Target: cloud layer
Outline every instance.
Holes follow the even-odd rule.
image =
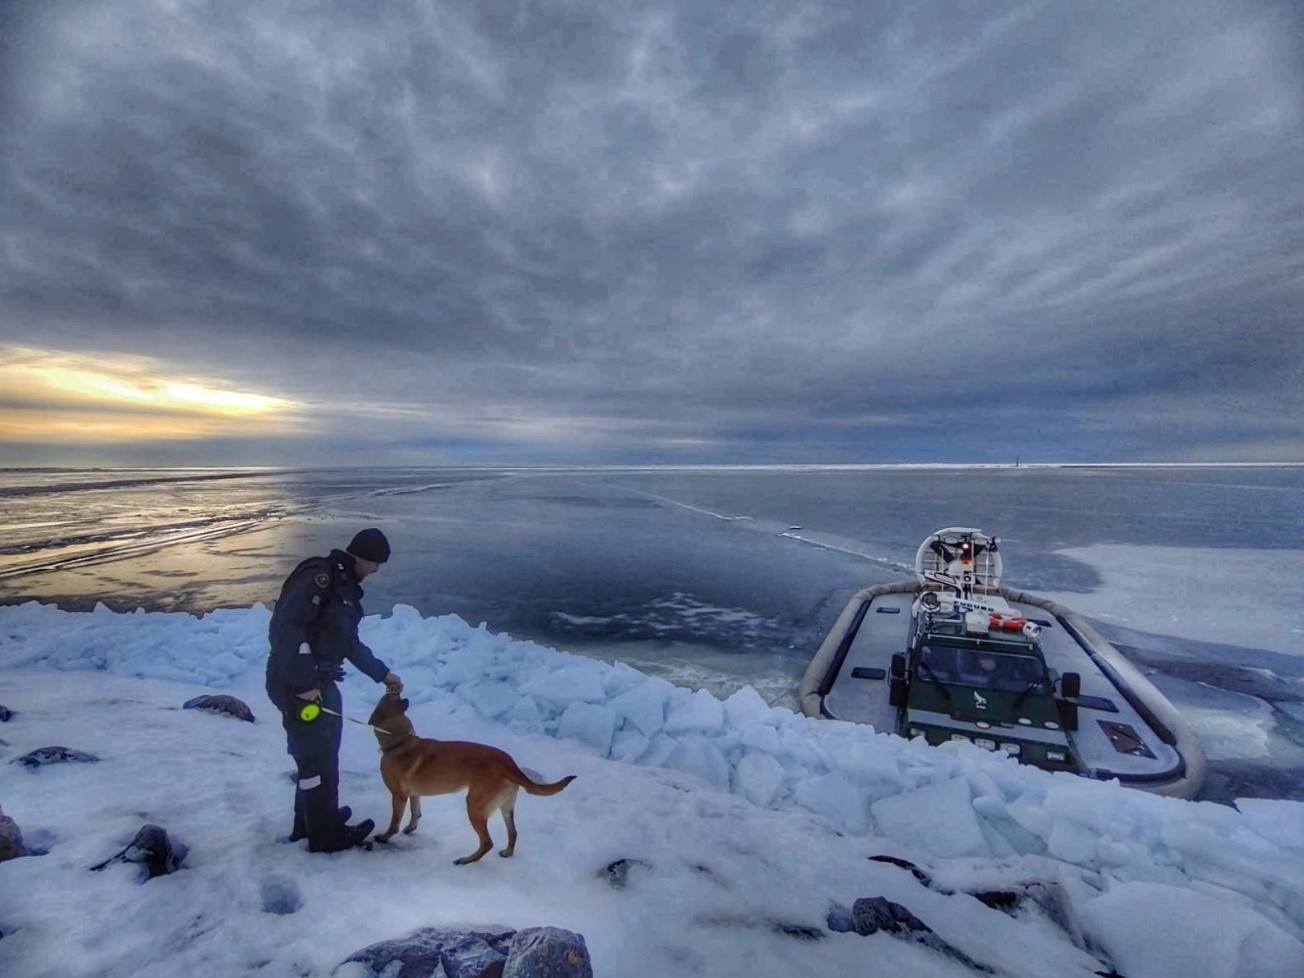
[[[1304,22],[1290,5],[1235,3],[954,4],[722,3],[389,3],[380,5],[153,1],[30,5],[0,15],[0,347],[157,360],[162,372],[302,405],[301,438],[254,432],[229,451],[246,462],[366,457],[410,461],[848,461],[1042,459],[1304,459]]]

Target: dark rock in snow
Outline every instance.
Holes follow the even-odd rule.
[[[361,962],[374,974],[384,974],[389,978],[592,978],[593,973],[587,949],[582,935],[555,927],[528,928],[519,932],[506,928],[478,930],[439,927],[419,929],[403,937],[371,945],[355,953],[342,963]]]
[[[1022,900],[1024,895],[1018,892],[1005,890],[973,892],[973,896],[990,908],[1008,912],[1016,908]]]
[[[964,964],[971,969],[984,973],[994,973],[992,968],[977,962],[961,951],[943,940],[907,908],[882,897],[857,899],[851,909],[854,932],[864,936],[883,931],[924,945],[940,952]]]
[[[201,695],[186,701],[183,705],[183,709],[198,709],[229,716],[248,722],[254,722],[255,718],[249,707],[240,699],[231,695],[221,694],[219,695]]]
[[[188,853],[188,847],[171,837],[161,826],[146,824],[125,848],[109,859],[93,867],[92,871],[98,871],[113,863],[126,862],[143,865],[145,873],[140,881],[175,872]]]
[[[628,883],[628,876],[631,868],[637,867],[648,871],[653,868],[651,864],[643,860],[630,858],[613,861],[598,873],[599,877],[604,876],[609,884],[615,889],[624,889]]]
[[[593,971],[587,947],[582,935],[564,929],[544,926],[524,929],[513,935],[508,945],[508,954],[501,978],[592,978]]]
[[[375,974],[385,972],[395,962],[401,963],[395,978],[500,978],[508,956],[507,945],[514,931],[504,928],[488,930],[461,930],[450,928],[423,928],[400,938],[376,943],[356,952],[344,962],[362,962]]]
[[[100,760],[97,756],[81,751],[60,746],[51,746],[40,748],[14,760],[14,763],[20,763],[31,768],[37,768],[43,765],[66,762],[77,762],[92,763]]]
[[[885,855],[868,856],[868,860],[890,864],[909,871],[923,885],[931,888],[931,876],[926,872],[907,860],[897,857]]]
[[[16,823],[0,809],[0,862],[28,855],[29,851],[24,844],[21,832]]]
[[[8,722],[14,715],[13,711],[2,705],[0,705],[0,722]]]
[[[856,899],[852,909],[853,926],[856,932],[863,936],[875,933],[881,929],[891,933],[900,933],[908,931],[921,931],[931,933],[931,929],[905,907],[881,897]]]
[[[816,927],[780,921],[772,921],[769,928],[779,934],[801,940],[813,941],[822,940],[825,936],[823,932]]]
[[[807,941],[823,940],[826,935],[820,928],[778,919],[761,917],[749,917],[725,914],[698,918],[699,922],[711,926],[735,928],[762,929],[784,936]]]

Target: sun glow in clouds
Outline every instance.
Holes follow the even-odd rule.
[[[27,347],[0,347],[0,442],[67,442],[93,440],[136,441],[263,434],[286,426],[295,401],[228,389],[220,381],[203,378],[166,376],[167,366],[151,358],[128,356],[95,357]]]

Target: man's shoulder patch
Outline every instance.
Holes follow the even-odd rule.
[[[330,583],[330,576],[326,573],[320,573],[315,576],[314,582],[318,588],[326,588]]]

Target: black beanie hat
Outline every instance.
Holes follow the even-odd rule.
[[[390,546],[383,532],[376,528],[367,528],[358,532],[347,547],[347,551],[357,557],[380,564],[385,563],[390,555]]]

